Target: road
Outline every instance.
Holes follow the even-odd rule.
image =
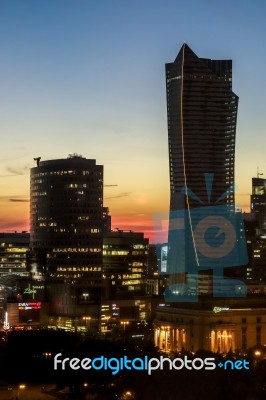
[[[18,387],[9,388],[1,388],[0,391],[0,400],[52,400],[57,398],[53,396],[45,393],[42,393],[42,387],[41,385],[35,386],[30,385],[32,386],[27,386],[23,389],[19,389]]]

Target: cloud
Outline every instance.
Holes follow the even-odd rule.
[[[13,177],[18,175],[16,174],[11,174],[13,175],[9,174],[7,175],[0,175],[0,178]]]
[[[0,225],[0,232],[21,231],[28,231],[29,229],[29,222],[27,218],[20,218],[19,220],[17,217],[15,221],[13,221],[9,219],[1,218]]]
[[[104,185],[104,187],[115,187],[119,185],[116,184],[108,184]]]
[[[124,192],[122,193],[121,193],[115,196],[105,197],[105,200],[113,199],[117,198],[121,198],[129,196],[131,193],[132,192]]]
[[[15,175],[25,175],[23,174],[25,173],[20,170],[15,169],[10,167],[7,167],[6,170],[11,173]]]
[[[23,196],[17,195],[16,195],[11,197],[9,196],[0,196],[0,201],[19,202],[27,202],[31,201]]]
[[[26,171],[28,171],[30,167],[29,164],[28,164],[23,167],[16,168],[10,167],[6,167],[6,170],[12,174],[12,176],[19,175],[24,175]]]
[[[29,202],[30,200],[29,199],[25,199],[13,198],[9,198],[8,201],[13,202]]]

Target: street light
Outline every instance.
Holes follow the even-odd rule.
[[[90,328],[89,324],[88,326],[87,324],[89,320],[90,322],[91,318],[90,316],[84,316],[83,319],[85,322],[86,330],[89,330],[88,327]]]
[[[43,353],[44,357],[45,355],[46,361],[48,357],[52,356],[52,353],[48,352]]]
[[[86,303],[89,296],[89,293],[85,292],[81,295],[85,298],[85,303]]]
[[[124,334],[124,340],[125,338],[125,330],[127,325],[129,325],[129,321],[122,321],[119,323],[123,326]]]
[[[18,387],[17,394],[16,398],[19,399],[20,399],[20,390],[24,390],[26,387],[26,385],[24,384],[20,384]]]

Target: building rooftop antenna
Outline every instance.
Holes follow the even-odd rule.
[[[263,176],[263,173],[259,173],[259,167],[257,167],[257,178],[260,178],[258,177]]]
[[[38,168],[39,166],[39,162],[40,164],[41,157],[36,157],[35,156],[34,161],[36,161],[36,164]]]

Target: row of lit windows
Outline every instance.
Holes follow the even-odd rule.
[[[109,251],[103,250],[103,255],[113,255],[111,256],[118,255],[128,255],[129,252],[128,251],[120,250],[115,251],[117,250]]]
[[[11,247],[13,248],[9,248],[5,249],[5,252],[10,253],[24,253],[29,249],[27,248],[23,248]]]
[[[112,274],[110,278],[111,279],[116,279],[120,280],[125,279],[141,279],[141,274],[128,274],[122,275],[120,274],[116,275]],[[105,275],[104,277],[106,277]]]
[[[54,176],[69,175],[74,175],[80,173],[78,174],[85,175],[92,175],[99,174],[101,177],[101,172],[91,171],[86,170],[82,171],[78,171],[74,170],[75,171],[69,170],[63,170],[59,171],[54,171],[42,172],[34,174],[34,178],[39,177],[46,176],[50,176],[56,175]]]
[[[56,252],[88,252],[100,252],[102,251],[101,248],[75,248],[69,247],[67,248],[55,248],[51,251]]]
[[[126,280],[128,281],[123,281],[122,284],[124,286],[132,285],[141,284],[141,280]]]
[[[57,271],[62,271],[64,272],[71,271],[90,272],[101,272],[101,267],[59,267],[58,266]]]
[[[133,249],[143,249],[148,248],[148,245],[140,244],[133,244]],[[118,247],[119,247],[119,245],[105,244],[102,246],[107,249],[109,248]]]

